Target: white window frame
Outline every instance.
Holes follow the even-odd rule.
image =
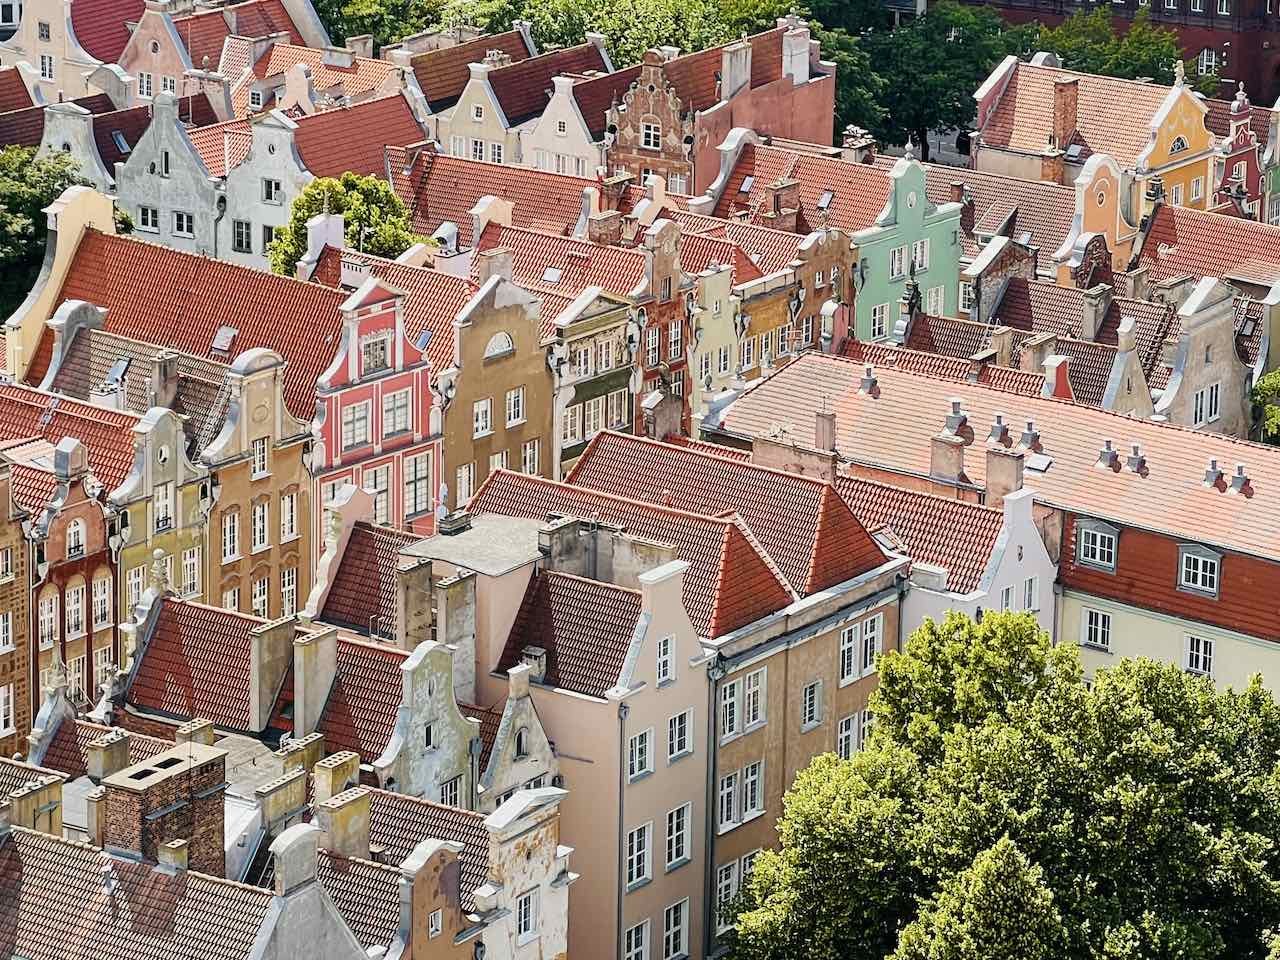
[[[1184,659],[1183,666],[1186,671],[1193,674],[1212,678],[1214,675],[1215,639],[1191,634],[1185,634],[1184,639]]]
[[[693,753],[692,731],[693,719],[693,709],[689,708],[668,718],[668,749],[667,760],[669,764]]]
[[[428,451],[404,458],[404,512],[406,516],[415,516],[429,511],[435,502],[432,493],[432,454]]]
[[[717,934],[722,934],[732,928],[732,918],[726,908],[737,895],[739,879],[739,861],[735,859],[719,866],[716,871],[714,909],[715,916],[714,921]]]
[[[800,720],[801,732],[806,732],[821,726],[823,711],[822,680],[816,679],[803,686],[801,693],[801,715]]]
[[[412,429],[412,416],[411,403],[412,393],[410,389],[404,389],[384,394],[382,400],[382,434],[384,438],[399,434],[407,434]]]
[[[1092,520],[1077,520],[1077,562],[1083,566],[1107,572],[1115,572],[1118,556],[1118,545],[1119,529],[1111,525]]]
[[[1090,607],[1083,607],[1081,613],[1081,645],[1088,648],[1105,652],[1111,652],[1112,619],[1110,613]]]
[[[643,149],[652,150],[660,150],[662,137],[660,124],[646,121],[641,123],[641,140],[640,144]],[[641,186],[644,185],[642,181]]]
[[[654,772],[653,744],[654,740],[654,729],[650,727],[633,735],[628,742],[628,774],[629,782],[634,782]]]
[[[297,525],[297,501],[298,495],[295,491],[280,495],[280,541],[283,544],[299,537]]]
[[[651,820],[629,831],[627,835],[624,851],[626,870],[625,874],[627,890],[634,889],[652,879],[652,838],[653,824]]]
[[[692,804],[687,802],[668,811],[666,819],[666,858],[665,865],[668,872],[689,862],[691,858],[691,844],[690,827],[692,820]]]
[[[516,919],[517,945],[522,946],[538,938],[539,918],[539,889],[535,887],[520,895],[517,900],[515,909]]]
[[[111,602],[113,591],[113,581],[110,575],[94,578],[91,589],[92,623],[93,630],[103,629],[111,626],[112,615]]]
[[[491,435],[493,431],[492,408],[493,404],[491,396],[473,402],[473,438],[477,439]]]
[[[341,440],[343,451],[355,449],[370,443],[370,437],[371,403],[367,399],[344,407],[342,411]]]
[[[271,544],[269,534],[270,523],[269,510],[269,501],[262,500],[251,505],[251,553],[256,553],[269,548]]]
[[[1196,544],[1179,544],[1178,588],[1183,591],[1214,598],[1218,597],[1221,584],[1222,554]]]
[[[505,401],[506,426],[511,427],[525,422],[525,387],[521,385],[506,392]]]
[[[717,797],[717,818],[718,830],[722,833],[732,829],[741,823],[740,804],[740,778],[739,771],[734,770],[719,777]]]
[[[222,562],[226,563],[239,559],[240,555],[239,522],[239,510],[224,513],[222,520]]]
[[[289,567],[281,570],[280,574],[281,586],[281,616],[291,616],[297,612],[297,567]]]
[[[650,922],[647,918],[625,930],[623,960],[649,960],[649,932]]]
[[[889,303],[881,303],[873,306],[871,310],[871,335],[872,339],[879,339],[887,336],[887,326]]]
[[[675,662],[674,653],[675,639],[672,634],[661,636],[657,642],[656,671],[656,683],[661,686],[674,681],[675,677]]]
[[[689,899],[686,898],[667,906],[664,910],[663,960],[676,960],[687,956],[688,938]]]

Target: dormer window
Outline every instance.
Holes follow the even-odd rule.
[[[362,344],[362,375],[366,376],[375,373],[388,369],[390,365],[390,338],[384,335],[380,335],[365,340]]]
[[[1118,529],[1110,525],[1096,521],[1082,520],[1077,522],[1077,560],[1081,565],[1109,572],[1115,572],[1118,534]]]
[[[1220,578],[1221,554],[1199,545],[1184,544],[1179,546],[1179,589],[1213,597],[1218,597]]]

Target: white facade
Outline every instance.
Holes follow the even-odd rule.
[[[521,163],[545,171],[584,177],[594,177],[597,169],[605,164],[605,143],[595,141],[572,92],[573,78],[560,76],[553,78],[553,93],[541,116],[523,125],[519,131]]]

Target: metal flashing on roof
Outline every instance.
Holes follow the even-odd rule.
[[[117,385],[121,383],[128,370],[131,360],[127,357],[120,357],[113,364],[107,374],[104,383],[107,385]]]
[[[1072,144],[1066,151],[1066,160],[1074,160],[1078,159],[1082,151],[1082,146],[1079,144]]]

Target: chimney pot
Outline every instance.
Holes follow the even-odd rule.
[[[1132,472],[1141,474],[1144,470],[1146,466],[1145,458],[1142,454],[1140,444],[1134,442],[1131,446],[1131,452],[1127,459],[1126,466]]]
[[[950,411],[946,419],[946,431],[951,434],[959,434],[963,429],[967,422],[967,416],[962,409],[962,398],[956,398],[954,397],[950,399]]]
[[[1118,452],[1114,450],[1112,440],[1106,439],[1098,458],[1098,465],[1110,469],[1115,469],[1118,464]]]
[[[1021,436],[1020,441],[1020,445],[1029,450],[1038,450],[1040,447],[1040,435],[1036,428],[1033,418],[1026,421],[1026,427]]]
[[[998,444],[1006,447],[1010,445],[1010,436],[1008,428],[1004,420],[1004,415],[998,412],[990,429],[988,440],[991,443]]]
[[[188,866],[188,840],[178,838],[166,842],[159,847],[158,854],[158,861],[161,868],[166,872],[178,874],[186,871]]]
[[[1207,470],[1205,471],[1204,480],[1205,485],[1210,486],[1216,486],[1221,482],[1223,475],[1216,458],[1210,458]]]
[[[878,393],[878,382],[874,372],[874,367],[870,364],[866,364],[864,368],[864,373],[860,385],[860,392],[869,395],[873,395]]]
[[[1231,491],[1237,493],[1244,493],[1250,482],[1245,470],[1245,465],[1242,463],[1238,463],[1231,481]]]

